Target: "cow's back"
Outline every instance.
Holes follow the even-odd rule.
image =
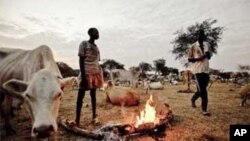
[[[43,45],[39,47],[32,50],[11,49],[1,48],[0,47],[1,58],[2,56],[0,63],[0,91],[2,88],[2,84],[7,81],[11,79],[17,79],[27,81],[31,80],[33,74],[40,70],[44,68],[48,68],[51,72],[60,77],[61,77],[61,74],[54,60],[52,52],[49,47]]]
[[[246,95],[250,95],[250,84],[248,84],[244,86],[239,90],[239,94],[242,96]]]
[[[0,48],[0,62],[1,62],[10,55],[11,55],[18,52],[23,51],[22,49],[8,48]]]
[[[117,87],[113,87],[111,91],[109,92],[108,101],[115,105],[119,105],[130,106],[138,105],[140,100],[140,97],[138,93],[137,92],[127,88]]]
[[[19,60],[25,56],[26,52],[26,51],[19,49],[4,48],[0,48],[0,82],[0,86],[2,86],[2,84],[11,78],[22,79],[21,76],[22,75],[13,75],[16,74],[20,71],[20,66],[18,64]]]

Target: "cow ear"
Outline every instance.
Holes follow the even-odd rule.
[[[3,88],[8,92],[6,93],[17,98],[23,99],[24,97],[24,90],[25,92],[28,86],[28,83],[24,81],[15,79],[12,79],[8,81],[3,84]]]

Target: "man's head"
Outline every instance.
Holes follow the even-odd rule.
[[[198,32],[198,39],[199,43],[202,43],[204,41],[205,37],[205,33],[203,29],[200,29]]]
[[[91,38],[97,40],[95,39],[99,39],[99,33],[97,29],[95,28],[91,28],[88,30],[88,34],[90,37]]]

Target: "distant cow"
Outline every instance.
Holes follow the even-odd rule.
[[[127,84],[131,87],[134,87],[135,83],[138,78],[140,74],[140,73],[134,70],[133,71],[131,70],[127,71],[129,70],[115,69],[111,71],[110,74],[112,82],[112,83],[116,84],[115,83],[119,82],[121,84]]]
[[[244,106],[245,105],[248,98],[249,96],[250,98],[250,84],[248,84],[244,86],[240,89],[239,94],[241,95],[242,99],[241,106]]]
[[[148,94],[148,91],[151,90],[160,90],[164,89],[164,85],[160,82],[156,82],[144,81],[144,89],[146,90],[146,94]]]
[[[218,74],[220,79],[221,79],[221,82],[228,82],[233,74],[232,72],[221,72]]]
[[[220,78],[218,77],[220,76],[216,75],[211,74],[210,77],[209,81],[210,83],[208,86],[208,88],[211,88],[214,82],[215,82]]]
[[[14,131],[11,126],[9,121],[10,117],[10,109],[13,98],[17,99],[23,103],[26,109],[30,115],[32,119],[32,128],[31,135],[35,137],[40,137],[42,138],[47,137],[57,131],[58,128],[56,120],[58,115],[60,101],[63,94],[61,87],[68,82],[60,79],[61,74],[54,60],[52,52],[48,46],[43,45],[39,47],[32,50],[26,50],[6,48],[0,48],[0,88],[1,94],[6,94],[5,98],[1,104],[3,111],[3,115],[5,119],[5,125],[4,125],[7,134],[11,134]]]
[[[127,88],[119,88],[115,87],[112,83],[112,81],[108,81],[107,85],[105,89],[106,97],[107,102],[109,102],[115,105],[124,106],[135,106],[139,104],[140,100],[140,96],[137,92]]]
[[[183,84],[187,84],[187,90],[189,90],[190,92],[191,88],[190,90],[191,81],[193,77],[193,73],[189,70],[184,70],[186,71],[182,71],[181,74],[183,82]]]

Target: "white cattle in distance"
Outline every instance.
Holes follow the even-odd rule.
[[[135,85],[135,83],[139,76],[139,72],[129,70],[128,72],[128,70],[118,69],[114,69],[112,70],[111,70],[110,74],[111,78],[111,82],[112,80],[113,84],[117,84],[115,83],[119,82],[119,84],[123,84],[126,85],[126,84],[131,87],[134,87]]]
[[[32,128],[31,133],[32,137],[45,138],[51,135],[56,132],[58,128],[56,120],[58,116],[60,102],[63,95],[64,94],[61,88],[68,82],[63,80],[60,72],[55,62],[51,49],[46,44],[31,50],[27,50],[7,48],[0,48],[0,91],[1,97],[5,97],[1,104],[5,121],[4,126],[7,134],[13,134],[14,131],[10,123],[10,113],[12,101],[17,98],[22,103],[29,114],[32,120]]]
[[[163,90],[164,89],[164,85],[160,82],[156,82],[144,81],[144,89],[146,90],[146,94],[148,94],[148,91],[151,90]]]

